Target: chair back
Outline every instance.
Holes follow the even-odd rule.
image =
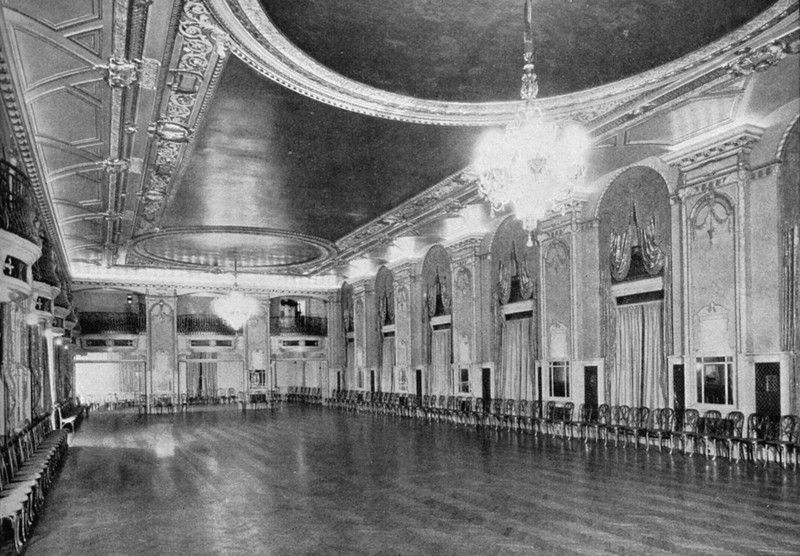
[[[513,399],[506,399],[504,404],[503,413],[505,415],[514,415],[515,407],[515,400]]]
[[[785,415],[781,417],[779,437],[778,440],[788,442],[792,442],[794,439],[795,430],[797,421],[797,417],[794,415]]]
[[[734,436],[740,437],[742,436],[744,421],[744,414],[739,411],[732,411],[728,413],[726,418],[731,424],[731,429],[730,434]]]
[[[556,405],[555,401],[547,401],[545,407],[546,419],[554,419],[555,417],[555,413]]]
[[[524,417],[528,417],[529,407],[529,403],[527,399],[523,399],[519,401],[517,411],[519,416]]]
[[[598,406],[597,413],[597,422],[603,425],[607,425],[610,424],[611,412],[611,407],[607,404],[604,403]]]
[[[658,414],[659,419],[658,428],[664,431],[674,431],[676,427],[676,417],[674,409],[669,407],[665,407],[660,410]]]
[[[567,423],[571,422],[573,414],[574,408],[574,402],[566,402],[563,407],[563,416],[562,420]]]
[[[697,426],[699,418],[699,412],[695,409],[684,409],[683,427],[683,431],[693,433],[697,432]]]
[[[532,417],[537,419],[542,417],[542,403],[539,399],[532,402],[531,409],[531,413]]]

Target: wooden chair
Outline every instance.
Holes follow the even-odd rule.
[[[595,441],[599,442],[601,432],[607,435],[607,427],[610,422],[610,417],[611,409],[609,405],[604,403],[598,406],[596,420],[585,424],[585,435],[584,442],[587,443],[590,438],[590,431],[594,431],[594,437]]]
[[[517,403],[516,426],[517,430],[524,430],[527,428],[527,424],[529,417],[529,403],[527,399],[522,399]]]
[[[543,427],[546,434],[553,434],[553,428],[554,422],[556,418],[556,401],[549,401],[545,403],[544,409],[544,413],[543,417],[542,422]]]
[[[741,453],[741,443],[744,421],[744,414],[739,411],[730,411],[724,420],[728,424],[726,429],[718,431],[713,438],[715,445],[715,455],[720,453],[722,447],[728,459],[733,460],[733,452],[734,446],[738,446]],[[737,457],[736,462],[741,458]]]
[[[58,420],[60,428],[65,428],[70,427],[73,433],[75,433],[75,424],[78,417],[78,413],[73,415],[65,417],[62,414],[62,409],[60,404],[55,406],[56,411],[58,416]]]
[[[513,429],[514,425],[516,421],[516,400],[512,399],[506,399],[503,404],[502,415],[500,416],[501,424],[504,428]]]
[[[654,426],[646,431],[645,436],[646,450],[649,450],[650,444],[650,440],[654,440],[657,442],[659,451],[662,451],[664,440],[669,440],[671,446],[672,440],[672,436],[675,432],[676,420],[675,413],[672,408],[666,407],[655,410],[654,416]]]
[[[772,435],[764,440],[761,444],[764,450],[764,464],[768,465],[770,452],[775,452],[775,461],[781,465],[784,469],[787,461],[788,461],[789,453],[793,451],[796,441],[794,436],[798,418],[794,415],[783,415],[779,421],[779,425]]]
[[[648,429],[648,422],[650,414],[650,409],[645,406],[631,408],[629,413],[628,424],[623,430],[624,438],[624,445],[627,446],[629,436],[635,443],[636,450],[639,446],[639,438],[643,437],[647,440],[646,436]]]
[[[721,413],[717,410],[708,410],[699,423],[696,438],[698,444],[702,443],[705,456],[707,460],[712,446],[716,449],[714,438],[718,432],[720,427]],[[716,450],[713,455],[716,457]]]
[[[615,440],[615,446],[618,446],[619,437],[620,433],[623,433],[628,426],[628,422],[630,411],[630,407],[626,405],[621,405],[619,406],[613,406],[611,409],[610,423],[606,426],[606,435],[605,442],[607,446],[609,434],[613,433]]]
[[[683,425],[680,431],[676,431],[672,436],[672,440],[670,453],[674,452],[675,445],[678,439],[681,443],[684,454],[690,441],[692,444],[692,449],[689,453],[690,457],[696,450],[697,428],[699,417],[699,412],[694,409],[685,409],[683,417]]]
[[[553,430],[554,436],[556,429],[560,429],[562,438],[567,438],[567,429],[572,421],[574,409],[574,402],[565,402],[561,408],[557,412],[552,424]]]
[[[595,412],[596,408],[594,405],[581,403],[576,416],[578,418],[572,421],[569,425],[570,440],[574,437],[575,432],[581,440],[584,440],[587,431],[587,427],[595,422],[597,417]]]

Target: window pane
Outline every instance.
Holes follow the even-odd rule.
[[[569,363],[565,361],[555,361],[551,363],[550,370],[550,378],[551,390],[550,395],[554,397],[569,397],[568,368]]]

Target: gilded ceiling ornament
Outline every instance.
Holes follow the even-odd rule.
[[[788,49],[788,43],[781,38],[756,49],[748,47],[740,50],[735,53],[740,57],[726,65],[726,70],[731,74],[737,77],[746,76],[756,72],[760,72],[765,71],[779,62],[786,57]]]
[[[124,172],[129,170],[130,166],[130,160],[126,159],[108,158],[101,162],[104,170],[109,174],[116,174]]]
[[[105,79],[109,86],[113,88],[126,88],[132,86],[139,78],[139,61],[130,61],[124,58],[119,58],[112,56],[106,65],[95,65],[92,69],[100,70],[104,70],[106,74]]]

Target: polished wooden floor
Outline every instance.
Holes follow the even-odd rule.
[[[403,554],[800,554],[800,472],[695,458],[570,441],[369,414],[355,414],[313,406],[287,406],[279,409],[243,412],[233,409],[147,417],[121,413],[93,413],[73,437],[69,455],[26,549],[27,556],[63,554]]]

